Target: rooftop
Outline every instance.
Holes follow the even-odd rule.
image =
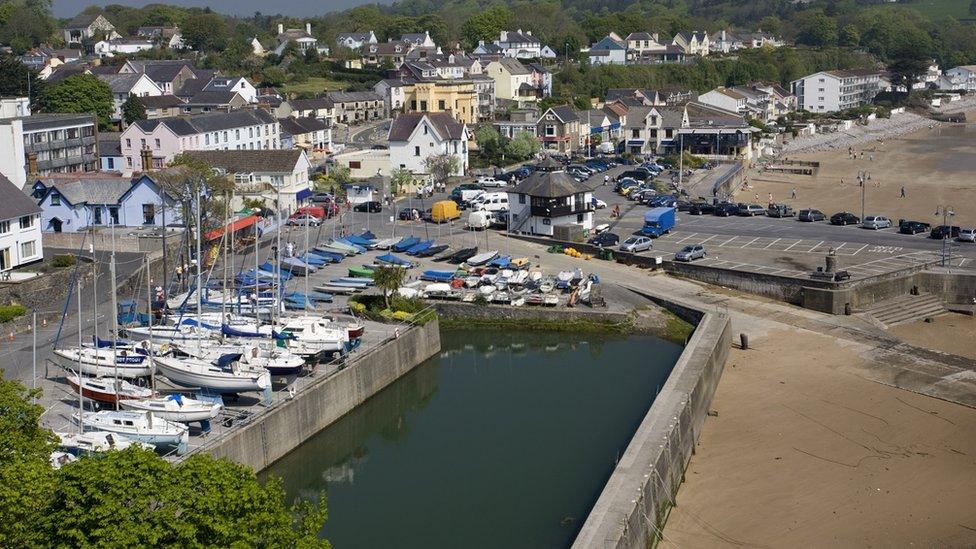
[[[450,114],[445,112],[431,113],[414,112],[402,114],[393,120],[389,134],[389,142],[399,141],[403,142],[408,140],[422,120],[426,119],[438,134],[445,139],[458,140],[463,138],[464,125],[454,119]]]
[[[229,173],[292,173],[304,152],[298,149],[290,150],[230,150],[208,151],[187,151],[185,154],[203,161],[212,167],[224,169]]]

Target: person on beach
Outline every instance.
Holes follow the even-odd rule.
[[[768,202],[769,204],[773,204],[773,195],[770,191],[770,193],[768,193]]]
[[[841,178],[840,181],[840,186],[842,187],[846,186],[845,185],[843,178]]]
[[[759,194],[757,193],[755,193],[755,200],[758,204],[759,200]]]
[[[907,197],[905,188],[903,185],[901,188],[900,198],[905,198]]]
[[[791,196],[794,201],[797,197],[797,192],[795,186],[792,190]]]

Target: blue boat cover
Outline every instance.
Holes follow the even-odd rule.
[[[392,250],[398,252],[402,252],[406,250],[420,242],[420,239],[411,235],[412,236],[405,237],[400,241],[392,246]]]
[[[356,235],[352,235],[345,238],[349,243],[355,245],[363,247],[367,247],[373,245],[375,242],[375,240],[364,238],[360,236]]]
[[[266,262],[260,265],[259,268],[260,270],[265,271],[269,273],[275,273],[276,269],[274,265],[270,262]],[[283,270],[280,273],[280,278],[284,280],[289,280],[293,277],[292,273],[287,272]]]
[[[378,257],[375,259],[380,262],[395,265],[408,267],[412,265],[410,261],[400,258],[392,254],[388,253]]]
[[[254,338],[265,337],[264,334],[256,332],[247,332],[233,328],[226,324],[221,324],[221,333],[226,336],[231,337]]]
[[[216,366],[222,369],[226,369],[231,364],[241,359],[242,355],[241,353],[235,353],[233,354],[229,354],[221,355],[215,362]]]
[[[353,247],[357,253],[362,253],[366,252],[366,248],[358,244],[351,241],[347,238],[335,238],[334,241]]]
[[[444,271],[428,270],[423,272],[420,278],[426,280],[437,282],[449,282],[455,277],[455,271]]]
[[[316,248],[308,251],[309,253],[323,257],[328,259],[332,262],[337,263],[341,262],[344,259],[345,255],[335,252],[326,251]]]
[[[497,267],[503,268],[508,266],[511,262],[511,256],[501,256],[494,259],[487,264],[488,266]]]
[[[363,239],[370,240],[376,240],[377,238],[375,234],[368,230],[362,233],[358,236]]]
[[[418,243],[406,250],[407,255],[412,255],[427,249],[433,245],[433,240],[427,240]]]
[[[191,318],[187,318],[182,320],[181,324],[185,325],[202,327],[209,330],[217,330],[218,328],[217,326],[201,323],[195,319]]]

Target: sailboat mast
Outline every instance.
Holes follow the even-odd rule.
[[[145,260],[147,298],[148,320],[148,349],[150,364],[150,387],[154,394],[156,390],[155,379],[155,365],[153,361],[152,329],[153,313],[152,307],[153,299],[149,257],[146,253]],[[165,281],[166,274],[165,270],[162,275]]]
[[[254,283],[254,297],[255,305],[259,300],[259,258],[258,235],[258,226],[256,222],[254,225],[254,254],[255,260]],[[260,328],[260,315],[255,314],[255,324],[257,328]]]
[[[111,303],[110,320],[110,325],[112,329],[110,333],[111,337],[115,387],[116,393],[115,406],[116,412],[119,408],[119,402],[118,393],[119,387],[117,337],[118,330],[117,325],[117,297],[116,278],[115,235],[115,224],[113,219],[111,228],[112,232],[112,248],[110,256]]]
[[[95,240],[94,229],[92,229],[92,242],[91,246],[93,265],[93,301],[92,299],[93,307],[93,334],[97,340],[98,335],[98,309],[97,292],[98,270],[98,261],[95,254]]]
[[[304,278],[304,290],[305,312],[308,313],[309,303],[309,283],[308,281],[310,273],[307,272],[310,267],[306,267],[306,272]],[[308,215],[305,216],[305,240],[304,244],[305,254],[305,259],[308,259],[309,241],[310,219],[312,218]]]
[[[82,365],[82,315],[81,292],[81,277],[77,278],[77,291],[78,297],[77,301],[78,307],[78,366],[77,370],[78,392],[78,403],[79,409],[78,422],[79,434],[83,432],[83,424],[82,420],[83,414],[83,395],[81,371]]]
[[[227,265],[228,255],[228,227],[229,207],[228,194],[225,192],[224,232],[222,236],[223,260],[223,268],[221,290],[222,294],[221,301],[221,323],[226,319],[227,291],[227,277],[228,269]]]
[[[201,344],[200,338],[202,331],[199,325],[202,319],[202,277],[203,259],[201,253],[202,227],[201,222],[201,186],[202,182],[198,179],[196,193],[196,285],[197,321],[198,325],[197,334],[197,343],[198,351]]]

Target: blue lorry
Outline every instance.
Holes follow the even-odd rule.
[[[644,220],[644,225],[640,232],[645,236],[658,237],[666,233],[670,232],[675,225],[675,219],[676,209],[672,207],[656,207],[645,213]]]

